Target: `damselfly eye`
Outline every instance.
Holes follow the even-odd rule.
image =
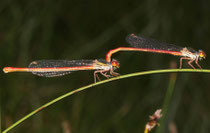
[[[119,68],[119,63],[115,60],[112,61],[112,66],[115,68]]]
[[[205,51],[199,50],[199,56],[200,58],[204,58],[204,60],[206,56],[204,52]]]

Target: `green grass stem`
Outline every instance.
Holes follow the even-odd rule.
[[[198,69],[166,69],[162,70],[153,70],[149,71],[139,72],[123,75],[116,77],[101,81],[100,81],[96,83],[90,84],[86,86],[76,89],[61,96],[60,96],[53,100],[43,105],[27,115],[22,118],[13,124],[3,131],[3,133],[6,133],[23,122],[27,119],[31,117],[42,110],[65,98],[74,94],[78,92],[80,92],[89,88],[106,83],[116,80],[132,77],[137,76],[143,75],[156,74],[166,73],[183,72],[193,72],[206,73],[210,73],[210,70],[204,69],[202,70]]]

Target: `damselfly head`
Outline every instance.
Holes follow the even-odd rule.
[[[206,57],[206,55],[204,51],[203,50],[199,50],[198,54],[199,58],[199,60],[205,59]]]
[[[117,60],[113,59],[111,63],[114,69],[115,69],[119,68],[119,62]]]

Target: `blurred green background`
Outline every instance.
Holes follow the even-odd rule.
[[[210,52],[210,1],[206,0],[197,1],[193,0],[177,1],[179,0],[138,0],[136,1],[124,0],[107,1],[89,0],[35,0],[31,1],[25,0],[5,0],[0,2],[0,11],[1,15],[0,20],[0,38],[1,42],[0,46],[0,55],[1,69],[6,66],[25,67],[31,62],[35,60],[46,59],[94,59],[105,58],[106,53],[111,49],[121,46],[130,46],[126,43],[125,38],[128,34],[133,33],[154,38],[163,42],[173,43],[178,45],[191,47],[197,50],[202,48],[207,54],[207,59],[199,62],[203,68],[208,69],[210,65],[208,55]],[[42,111],[24,122],[12,130],[12,132],[18,132],[43,133],[47,132],[54,133],[60,132],[67,133],[124,133],[137,132],[142,133],[150,115],[158,108],[162,108],[164,103],[167,103],[162,125],[151,132],[167,132],[176,133],[173,131],[188,133],[205,133],[210,132],[210,75],[202,73],[179,73],[177,74],[159,74],[135,77],[120,80],[104,84],[87,90],[67,98]],[[93,72],[87,71],[73,73],[67,76],[52,78],[37,77],[29,73],[17,73],[5,74],[1,71],[1,128],[5,129],[13,123],[42,105],[65,93],[93,82]],[[179,57],[158,54],[138,52],[120,52],[112,56],[120,62],[120,69],[116,70],[121,74],[124,74],[148,70],[173,68],[179,66]],[[185,61],[184,68],[190,68]]]

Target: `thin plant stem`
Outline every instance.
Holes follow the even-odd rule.
[[[173,94],[174,90],[177,77],[177,73],[171,73],[168,87],[166,93],[165,98],[163,104],[162,111],[163,109],[163,116],[161,120],[160,119],[160,123],[161,127],[157,129],[157,133],[162,133],[164,129],[165,125],[165,122],[168,110],[169,105],[171,101],[171,98]]]
[[[210,70],[206,69],[201,69],[203,70],[197,69],[165,69],[163,70],[155,70],[140,72],[133,73],[120,76],[116,77],[101,81],[85,86],[72,91],[65,94],[43,105],[37,109],[25,116],[13,124],[3,131],[3,133],[6,133],[12,129],[20,124],[27,119],[31,117],[42,110],[57,102],[61,100],[78,92],[80,92],[89,88],[106,83],[116,80],[132,77],[137,76],[143,75],[156,74],[166,73],[179,72],[195,72],[206,73],[210,73]]]
[[[144,133],[148,133],[148,129],[146,128],[145,127]]]

